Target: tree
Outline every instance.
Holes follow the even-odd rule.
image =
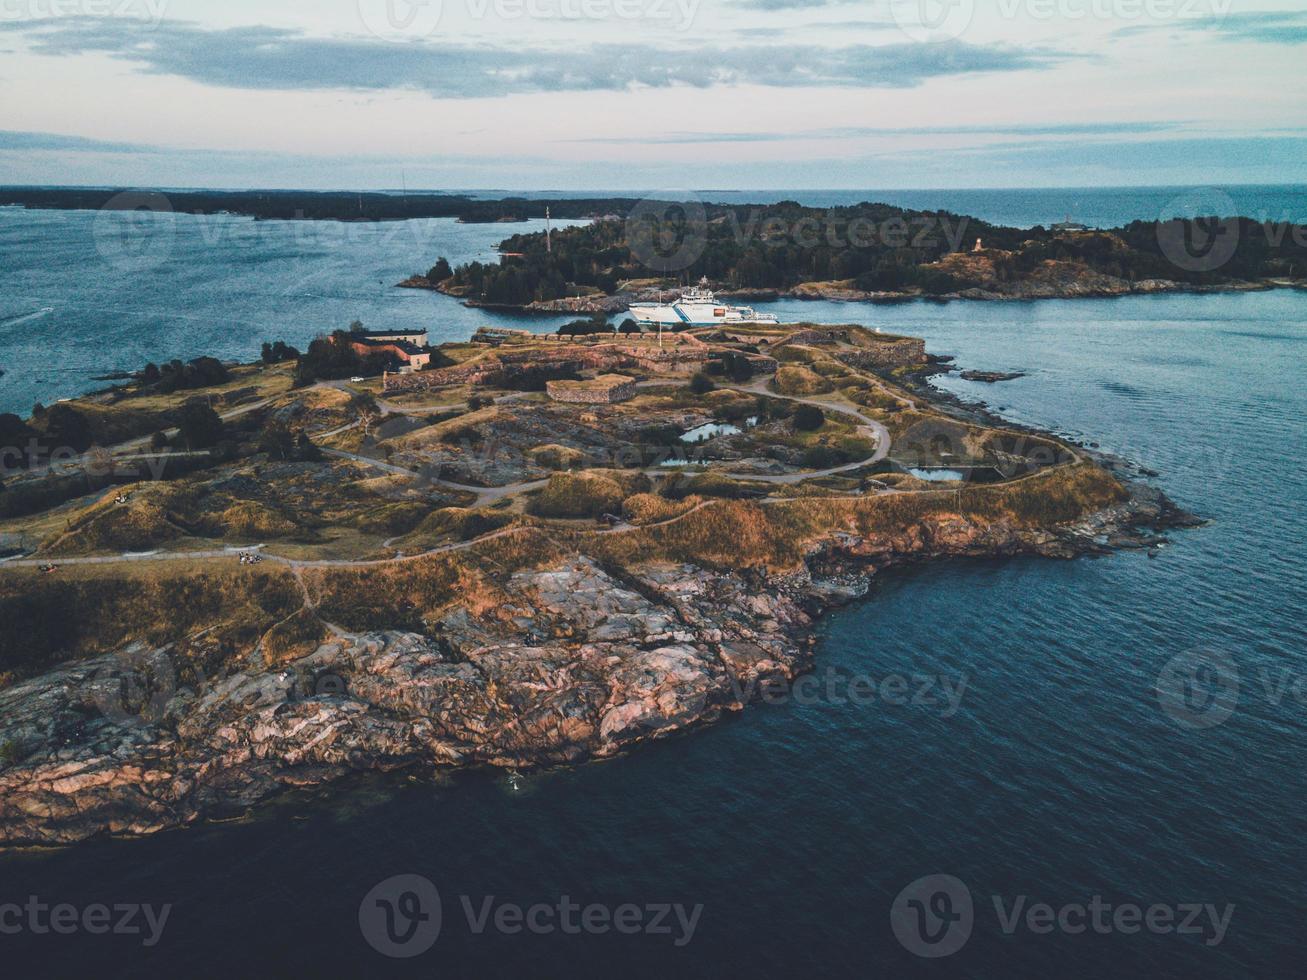
[[[186,403],[183,407],[179,423],[180,439],[190,451],[209,448],[217,445],[224,438],[225,428],[223,421],[213,409],[205,402],[197,400]]]
[[[31,465],[30,452],[31,444],[36,435],[35,431],[15,413],[0,414],[0,469],[15,467],[25,467]]]
[[[259,434],[258,448],[271,459],[288,460],[294,455],[295,447],[295,437],[286,424],[279,421],[270,421]]]
[[[438,259],[436,263],[429,271],[426,277],[430,282],[443,282],[453,277],[453,271],[447,259],[443,256]]]
[[[143,384],[150,385],[156,384],[161,379],[161,372],[159,367],[152,362],[146,365],[141,374],[140,379]]]
[[[733,351],[724,351],[721,356],[720,366],[722,373],[730,377],[735,383],[742,384],[747,382],[753,378],[753,366],[747,357]]]
[[[382,413],[376,400],[369,392],[357,392],[349,398],[348,407],[350,412],[358,416],[361,429],[364,438],[370,437],[372,428],[381,417]]]
[[[819,430],[824,426],[826,419],[824,412],[819,407],[805,403],[799,405],[794,414],[793,421],[795,428],[800,431],[810,432]]]
[[[356,320],[349,325],[349,332],[352,334],[362,334],[366,332],[366,329],[362,321]]]
[[[300,356],[300,352],[294,347],[287,344],[283,341],[279,340],[271,344],[265,342],[262,346],[262,361],[266,364],[274,364],[292,360],[297,360]]]
[[[642,329],[636,321],[630,318],[626,318],[621,324],[619,328],[619,332],[625,335],[642,333]]]
[[[702,372],[697,372],[691,379],[689,386],[690,391],[697,395],[704,395],[714,390],[715,385],[711,378]]]
[[[65,404],[57,404],[45,411],[43,419],[46,437],[53,449],[71,449],[82,453],[91,445],[92,437],[88,420],[81,412]]]

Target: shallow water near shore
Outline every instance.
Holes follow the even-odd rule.
[[[793,302],[760,306],[785,318],[860,323],[919,336],[963,367],[1028,374],[994,386],[941,376],[940,388],[989,403],[1006,417],[1100,444],[1160,473],[1156,482],[1211,525],[1177,534],[1155,561],[1140,552],[1072,562],[1035,560],[952,562],[885,574],[868,599],[830,615],[820,626],[816,696],[756,707],[722,723],[606,763],[527,777],[518,791],[498,776],[473,774],[449,781],[367,780],[330,799],[274,805],[252,821],[0,859],[0,901],[173,903],[162,941],[147,950],[135,936],[0,936],[0,955],[50,976],[235,975],[540,976],[543,963],[564,964],[567,976],[791,976],[807,970],[838,977],[1273,977],[1299,964],[1307,831],[1307,707],[1293,692],[1307,672],[1307,578],[1300,552],[1307,535],[1307,384],[1307,294],[1284,292],[1019,303],[870,306]],[[703,905],[692,939],[679,949],[670,935],[476,934],[459,900],[555,904],[565,895],[578,902]],[[1089,904],[1096,894],[1109,903],[1236,906],[1220,944],[1176,934],[1004,931],[995,903]],[[443,895],[443,933],[429,953],[408,962],[379,956],[358,929],[359,903],[378,881],[405,872],[427,876]],[[889,908],[906,885],[932,874],[951,874],[968,886],[976,908],[971,940],[948,960],[918,959],[894,938]],[[1239,700],[1223,723],[1188,729],[1159,706],[1157,679],[1172,658],[1200,648],[1226,652],[1238,669]],[[410,305],[437,340],[498,320],[427,293],[377,298],[373,319]],[[370,268],[353,279],[332,259],[323,275],[333,294],[304,305],[328,326],[369,314],[357,301],[376,279]],[[177,299],[150,343],[182,356],[203,352]],[[250,337],[282,336],[272,321],[248,323]],[[20,325],[48,350],[61,336],[35,333],[39,319]],[[848,697],[850,677],[865,679],[875,696]],[[409,254],[403,272],[435,258]]]

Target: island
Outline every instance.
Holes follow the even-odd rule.
[[[1018,300],[1114,297],[1136,294],[1302,288],[1307,284],[1307,226],[1226,216],[1132,223],[1117,229],[1095,230],[1069,224],[1019,230],[945,212],[923,212],[870,203],[824,210],[787,202],[775,205],[640,205],[623,217],[605,213],[584,224],[514,235],[500,243],[498,262],[469,262],[454,267],[442,256],[429,270],[398,283],[402,287],[433,289],[461,299],[468,305],[533,311],[617,314],[636,304],[670,301],[696,281],[722,299],[887,302],[910,300]]]
[[[1032,555],[1063,559],[1156,545],[1168,528],[1195,523],[1127,463],[933,395],[925,380],[938,367],[921,341],[852,325],[774,324],[680,331],[542,335],[487,327],[465,342],[426,347],[425,337],[344,329],[303,351],[270,342],[258,364],[205,360],[148,367],[124,384],[20,417],[0,416],[5,452],[0,529],[0,845],[63,845],[100,835],[134,836],[243,814],[271,798],[343,788],[359,775],[564,766],[608,758],[742,711],[768,683],[814,670],[814,625],[826,609],[864,597],[883,570],[927,559]]]

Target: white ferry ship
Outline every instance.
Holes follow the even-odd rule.
[[[778,324],[778,319],[774,314],[757,312],[748,306],[733,306],[718,302],[714,294],[708,287],[708,280],[704,277],[697,287],[692,287],[683,292],[679,299],[670,304],[637,304],[630,307],[631,316],[639,323],[675,327],[724,325],[729,324]]]

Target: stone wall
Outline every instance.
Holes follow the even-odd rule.
[[[591,382],[550,381],[547,385],[547,393],[553,401],[577,404],[614,404],[628,400],[636,395],[637,389],[634,379],[627,378],[620,381],[613,379],[597,379]]]
[[[925,364],[927,360],[925,342],[922,338],[900,337],[887,337],[882,340],[876,340],[866,347],[840,355],[840,359],[852,366],[860,368],[887,369]]]

